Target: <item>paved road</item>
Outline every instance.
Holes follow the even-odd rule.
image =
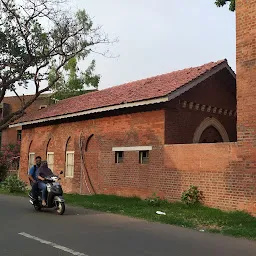
[[[26,198],[11,197],[0,195],[0,256],[34,256],[57,255],[70,256],[74,255],[83,256],[166,256],[192,256],[196,255],[219,256],[237,256],[256,255],[256,242],[251,242],[246,240],[224,237],[219,235],[207,234],[195,231],[172,226],[153,223],[115,215],[96,212],[79,208],[67,207],[66,215],[60,216],[56,215],[53,211],[35,212]]]

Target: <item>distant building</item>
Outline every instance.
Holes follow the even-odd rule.
[[[0,105],[0,118],[4,118],[11,113],[16,111],[20,109],[21,107],[20,99],[16,96],[12,96],[8,97],[4,97],[4,98]],[[14,128],[8,128],[4,130],[0,133],[0,145],[15,144],[21,141],[21,137],[22,135],[21,131],[21,127],[16,127]],[[52,102],[50,96],[52,95],[49,93],[45,94],[41,94],[32,104],[32,105],[25,110],[25,113],[29,114],[29,113],[38,111],[49,106]],[[25,102],[26,102],[31,99],[34,95],[26,95],[22,96]]]

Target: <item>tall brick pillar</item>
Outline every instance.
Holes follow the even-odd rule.
[[[237,78],[237,133],[238,156],[239,162],[231,164],[231,170],[235,171],[235,173],[230,173],[227,179],[227,183],[232,185],[234,189],[233,196],[235,198],[238,209],[246,210],[252,213],[256,214],[256,0],[236,0],[236,28],[237,36],[236,40]]]
[[[237,115],[238,145],[240,145],[242,150],[241,154],[252,163],[252,159],[256,161],[256,88],[256,0],[236,0],[236,27],[237,37],[236,41],[237,67]],[[256,168],[255,164],[252,165]]]

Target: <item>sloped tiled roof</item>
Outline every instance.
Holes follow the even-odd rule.
[[[31,113],[37,111],[41,105],[49,105],[50,103],[50,99],[51,93],[47,93],[45,94],[41,94],[37,99],[37,100],[32,103],[26,110],[27,113]],[[11,112],[13,112],[18,111],[21,107],[21,103],[20,99],[16,96],[5,96],[2,102],[3,103],[9,104],[11,109],[10,108]],[[22,95],[24,96],[20,96],[25,103],[32,99],[35,96],[33,95]]]
[[[33,113],[29,113],[25,115],[16,122],[21,123],[37,120],[69,114],[110,106],[118,105],[124,103],[128,103],[157,98],[165,96],[175,91],[181,87],[203,75],[219,65],[228,61],[224,60],[219,60],[221,61],[213,62],[197,67],[189,68],[153,77],[132,82],[102,90],[70,98],[63,100],[56,104],[42,110]]]

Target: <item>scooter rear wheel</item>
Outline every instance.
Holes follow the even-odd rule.
[[[62,215],[65,211],[65,203],[63,202],[58,202],[57,205],[57,210],[56,210],[59,215]]]

